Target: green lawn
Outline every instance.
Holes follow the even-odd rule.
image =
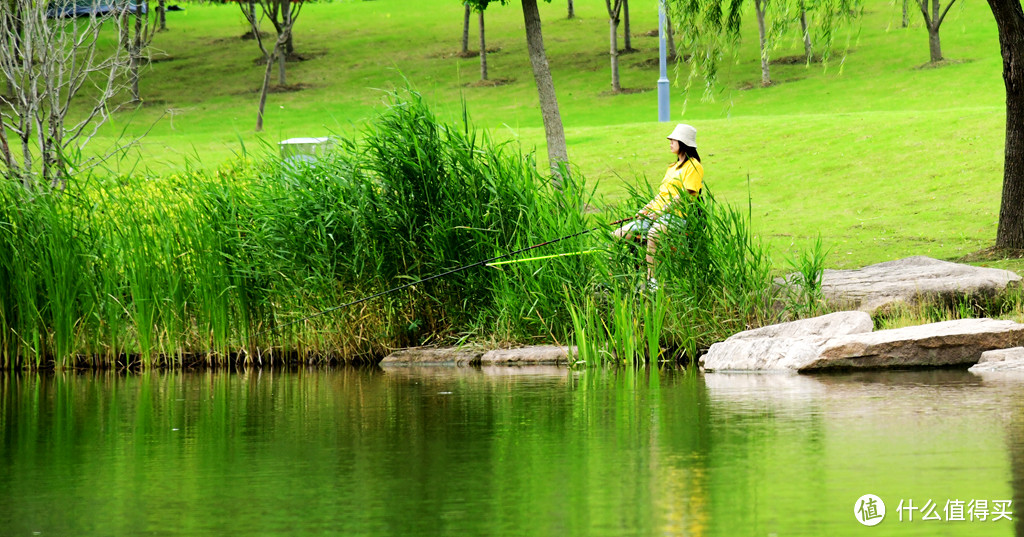
[[[871,0],[858,28],[842,36],[830,67],[773,64],[774,86],[761,89],[756,27],[747,23],[742,48],[724,62],[715,102],[701,102],[698,90],[685,100],[680,87],[673,88],[673,120],[695,124],[709,187],[719,199],[745,207],[750,199],[754,231],[770,242],[777,266],[820,234],[830,251],[828,267],[849,268],[915,254],[953,260],[992,245],[995,235],[1002,175],[1004,121],[1001,61],[994,22],[986,4],[972,1],[953,8],[942,29],[943,51],[950,62],[938,68],[922,68],[928,57],[927,34],[916,12],[911,29],[899,28],[900,12],[888,2]],[[442,117],[457,118],[464,101],[473,120],[500,139],[516,139],[545,159],[540,115],[517,2],[489,9],[487,30],[491,79],[506,79],[507,84],[480,86],[478,60],[456,58],[461,36],[462,6],[453,0],[422,0],[415,9],[398,0],[340,1],[307,5],[296,25],[295,47],[308,61],[289,64],[289,82],[303,89],[269,96],[265,133],[253,133],[261,69],[255,42],[238,39],[246,28],[237,6],[185,5],[187,11],[168,13],[169,30],[156,38],[157,62],[143,73],[142,94],[148,103],[140,111],[118,114],[89,147],[95,153],[112,146],[122,132],[136,135],[152,129],[131,156],[116,164],[121,172],[146,170],[157,175],[188,166],[215,167],[245,151],[266,151],[286,137],[357,133],[380,106],[381,91],[408,83],[423,94]],[[657,39],[639,35],[657,28],[657,2],[635,0],[631,4],[635,54],[621,56],[623,87],[647,91],[610,96],[606,15],[600,2],[576,3],[577,19],[565,19],[565,2],[541,5],[547,49],[568,139],[570,158],[610,204],[626,197],[623,183],[660,179],[670,157],[664,137],[673,125],[656,122]],[[777,58],[797,54],[803,49],[795,36],[772,54]],[[992,261],[987,264],[1024,269],[1019,262]],[[475,18],[470,47],[477,48]]]

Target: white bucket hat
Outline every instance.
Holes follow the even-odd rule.
[[[696,129],[690,125],[684,124],[677,124],[674,130],[666,138],[676,140],[685,145],[695,148],[697,147],[696,140]]]

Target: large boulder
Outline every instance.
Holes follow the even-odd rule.
[[[839,307],[864,311],[871,313],[900,304],[915,304],[924,300],[941,300],[950,301],[965,295],[976,296],[992,296],[1011,286],[1020,285],[1021,277],[1007,270],[980,267],[943,261],[923,256],[916,256],[877,264],[854,270],[825,270],[822,279],[822,292],[827,301]],[[791,282],[800,282],[799,276],[791,275],[780,283]]]
[[[829,370],[827,369],[937,367],[976,364],[984,351],[1017,346],[1024,342],[1024,325],[1011,321],[987,319],[962,319],[909,327],[836,337],[824,341],[819,347],[819,358],[799,366],[798,371]]]
[[[840,369],[869,369],[935,367],[976,364],[984,351],[1017,346],[1024,342],[1024,325],[1013,322],[988,319],[966,319],[888,330],[830,335],[825,334],[785,337],[753,337],[742,333],[719,344],[715,344],[701,360],[702,367],[707,371],[794,371],[805,372]]]
[[[701,366],[708,371],[792,370],[796,370],[804,364],[815,360],[818,355],[818,347],[824,339],[844,335],[872,332],[873,324],[870,315],[864,312],[853,311],[834,313],[813,318],[772,325],[738,333],[721,342],[715,343],[700,360]]]

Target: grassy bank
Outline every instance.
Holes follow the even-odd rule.
[[[214,172],[192,171],[149,180],[138,177],[99,177],[78,181],[65,193],[32,194],[9,184],[2,190],[0,219],[0,343],[6,367],[104,367],[286,362],[375,361],[391,348],[436,343],[476,342],[491,345],[539,342],[579,343],[589,363],[692,359],[701,348],[738,330],[791,316],[795,312],[774,310],[770,259],[748,230],[747,215],[707,196],[661,249],[657,275],[663,287],[655,293],[648,290],[644,250],[610,240],[608,224],[613,214],[600,210],[581,173],[560,190],[538,174],[533,156],[478,132],[466,118],[461,124],[440,123],[416,93],[393,94],[387,111],[370,123],[356,140],[342,140],[334,153],[314,162],[271,159],[226,167]],[[588,252],[566,256],[487,267],[477,263],[559,238],[537,254]],[[410,283],[415,285],[348,307],[336,307]],[[653,195],[648,191],[635,191],[636,203]]]
[[[707,182],[719,198],[741,206],[754,199],[752,227],[778,261],[809,245],[820,234],[831,249],[829,268],[852,268],[912,254],[955,260],[993,244],[1001,181],[1003,134],[1003,91],[995,25],[985,3],[968,3],[951,10],[940,34],[948,64],[927,68],[927,34],[915,12],[910,28],[900,28],[898,6],[873,0],[856,28],[842,34],[830,66],[773,63],[774,86],[760,89],[756,29],[749,15],[742,46],[723,65],[715,102],[704,102],[673,87],[673,119],[696,124],[708,172]],[[347,1],[307,5],[296,27],[295,45],[305,61],[289,63],[290,90],[270,95],[266,133],[253,133],[257,89],[262,73],[255,44],[238,38],[246,29],[236,6],[184,4],[186,12],[170,12],[169,31],[157,36],[153,64],[144,72],[142,92],[148,103],[137,111],[118,114],[90,147],[98,153],[135,134],[149,133],[126,159],[110,164],[121,174],[150,169],[156,176],[201,165],[210,168],[292,136],[359,135],[361,124],[381,110],[383,91],[412,83],[444,121],[457,121],[464,101],[479,125],[496,140],[515,140],[544,158],[544,139],[517,6],[494,6],[487,14],[491,77],[503,83],[479,86],[477,59],[456,57],[461,35],[461,5],[443,0],[428,0],[415,10],[391,0],[372,2]],[[641,92],[609,95],[606,16],[600,4],[577,6],[577,19],[566,20],[562,3],[541,4],[548,51],[567,133],[570,157],[607,201],[623,203],[628,195],[624,185],[658,179],[668,156],[662,139],[669,128],[655,121],[656,38],[642,35],[657,27],[655,1],[631,3],[635,53],[622,56],[623,86]],[[772,54],[779,59],[801,53],[800,40],[789,36]],[[995,265],[1019,269],[1021,262],[996,260]]]

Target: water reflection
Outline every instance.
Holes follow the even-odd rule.
[[[1021,499],[1022,382],[977,377],[964,372],[862,373],[839,376],[700,374],[677,371],[570,371],[560,368],[445,368],[417,366],[362,369],[121,374],[8,375],[0,378],[0,526],[11,534],[114,535],[148,532],[166,535],[335,534],[386,535],[796,535],[847,534],[859,528],[851,515],[856,497],[871,492],[892,503],[886,522],[872,529],[877,534],[933,535],[935,525],[899,523],[894,514],[900,498],[940,501],[957,498]],[[941,534],[1010,535],[1014,522],[942,525]]]

